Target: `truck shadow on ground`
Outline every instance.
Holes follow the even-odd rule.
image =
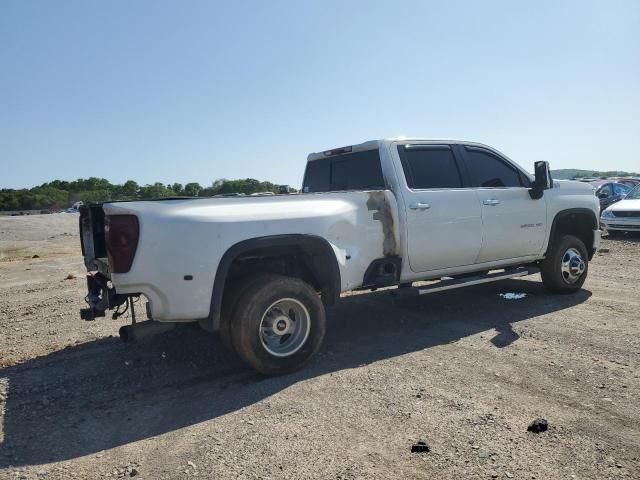
[[[591,294],[587,289],[568,296],[548,295],[539,281],[512,280],[413,298],[395,298],[387,291],[346,297],[328,310],[329,328],[323,349],[305,368],[293,374],[275,378],[265,378],[254,373],[224,351],[215,337],[196,328],[183,328],[134,345],[124,345],[116,338],[106,338],[71,347],[0,370],[0,379],[8,382],[0,456],[0,467],[41,464],[84,456],[209,420],[259,402],[297,382],[332,372],[347,369],[452,342],[473,334],[494,329],[498,332],[491,341],[496,348],[506,347],[519,338],[511,326],[515,323],[574,306],[587,300]],[[527,299],[510,301],[499,298],[498,292],[527,292]]]

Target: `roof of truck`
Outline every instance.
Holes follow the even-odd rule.
[[[456,139],[430,138],[414,137],[406,137],[401,136],[372,140],[357,144],[335,148],[318,152],[313,152],[308,155],[307,160],[314,160],[340,154],[360,151],[364,151],[379,148],[381,144],[386,144],[394,142],[414,142],[435,143],[458,144],[472,145],[487,148],[496,151],[493,147],[478,142]]]

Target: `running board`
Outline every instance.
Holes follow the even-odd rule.
[[[503,271],[474,276],[470,276],[461,278],[448,278],[441,280],[434,284],[421,287],[415,287],[411,289],[414,295],[421,295],[459,288],[467,286],[488,283],[508,279],[521,277],[537,273],[541,270],[534,266],[528,266],[526,267],[520,267]]]

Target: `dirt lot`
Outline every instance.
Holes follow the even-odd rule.
[[[123,345],[116,336],[118,327],[129,320],[82,322],[77,315],[85,293],[75,214],[0,218],[0,478],[186,478],[299,478],[570,479],[640,478],[640,236],[603,242],[603,251],[594,258],[584,291],[572,296],[547,295],[537,276],[397,301],[388,291],[348,296],[328,311],[329,333],[321,353],[302,372],[279,378],[260,377],[223,352],[216,337],[189,326],[135,345]],[[549,420],[549,430],[539,434],[527,432],[527,425],[538,416]],[[410,453],[412,443],[424,439],[432,450],[428,453]],[[524,300],[506,300],[497,295],[504,292],[525,292]]]

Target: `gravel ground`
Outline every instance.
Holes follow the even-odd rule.
[[[640,478],[640,236],[606,241],[594,259],[584,290],[572,296],[554,296],[545,292],[538,276],[400,300],[389,291],[347,296],[328,311],[329,331],[322,352],[301,372],[278,378],[262,378],[223,352],[216,337],[190,326],[132,345],[124,345],[114,336],[127,319],[84,322],[78,316],[85,293],[75,214],[0,218],[0,478],[190,478],[326,478],[587,479]],[[526,428],[537,416],[548,420],[550,429],[537,435]],[[422,439],[431,451],[412,454],[411,446]],[[505,292],[526,293],[527,297],[510,301],[498,295]]]

